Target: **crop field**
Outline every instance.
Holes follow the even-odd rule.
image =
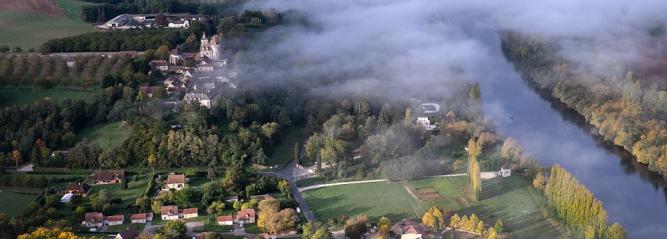
[[[0,28],[0,45],[8,45],[11,47],[19,46],[24,50],[31,48],[38,50],[41,44],[50,39],[58,38],[76,35],[96,30],[93,25],[84,22],[79,18],[80,6],[84,4],[89,4],[76,0],[56,0],[62,11],[61,13],[31,11],[25,11],[21,9],[0,9],[0,23],[3,27]],[[49,2],[53,0],[41,0]]]

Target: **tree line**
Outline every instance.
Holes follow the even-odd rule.
[[[165,45],[172,49],[178,44],[183,43],[190,33],[188,31],[177,29],[133,29],[122,31],[98,32],[86,33],[74,36],[49,40],[40,46],[40,52],[44,53],[63,52],[99,52],[122,51],[143,51],[149,49],[157,49],[160,45]]]
[[[12,55],[0,57],[0,85],[33,85],[46,88],[58,85],[61,86],[68,86],[89,87],[98,86],[107,87],[116,85],[116,83],[124,83],[130,85],[144,82],[148,80],[148,70],[147,58],[143,57],[133,57],[126,55],[108,57],[96,56],[91,56],[75,57],[68,59],[62,57],[33,54],[28,55]],[[115,82],[117,78],[122,82]],[[68,60],[71,64],[68,66]]]
[[[607,212],[603,207],[602,202],[597,199],[587,188],[562,167],[556,165],[551,168],[549,176],[543,189],[549,206],[554,209],[556,215],[580,237],[591,238],[626,238],[626,234],[623,228],[617,223],[609,225],[607,219]],[[535,181],[534,185],[541,189],[543,179],[540,174]]]
[[[620,77],[615,76],[605,77],[603,81],[597,76],[568,66],[570,62],[557,56],[555,48],[551,46],[549,42],[512,32],[505,32],[502,36],[502,49],[507,58],[526,76],[525,78],[538,88],[547,92],[555,99],[563,103],[583,116],[591,124],[596,127],[597,131],[606,141],[622,147],[635,156],[637,161],[648,166],[650,170],[667,176],[667,123],[664,118],[667,114],[667,90],[659,89],[656,85],[648,86],[642,85],[642,80],[636,80],[631,71]]]

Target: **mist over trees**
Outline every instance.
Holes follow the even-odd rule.
[[[649,170],[667,175],[667,138],[667,123],[665,119],[667,112],[667,90],[658,90],[656,86],[641,86],[642,81],[634,78],[632,72],[628,71],[622,78],[612,78],[605,80],[598,80],[599,76],[568,66],[568,61],[560,57],[555,53],[555,49],[545,41],[533,38],[513,32],[504,32],[503,37],[502,47],[505,54],[517,67],[535,87],[546,91],[555,99],[562,102],[585,117],[586,121],[595,126],[598,133],[607,141],[622,147],[633,154],[638,162],[648,165]]]

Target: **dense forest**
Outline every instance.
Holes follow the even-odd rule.
[[[637,161],[648,166],[651,171],[657,172],[667,176],[667,124],[665,120],[667,116],[667,90],[659,88],[655,85],[646,86],[642,81],[634,78],[632,71],[628,71],[626,75],[609,79],[596,76],[571,66],[570,62],[558,56],[555,47],[547,41],[538,39],[512,32],[504,32],[502,39],[502,48],[505,55],[527,79],[537,88],[547,92],[555,99],[562,102],[582,115],[591,124],[596,127],[597,131],[605,140],[621,147],[634,155]]]

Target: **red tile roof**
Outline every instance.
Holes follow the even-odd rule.
[[[221,215],[223,216],[218,216],[217,219],[218,222],[226,222],[233,221],[233,215]]]
[[[194,214],[198,213],[198,209],[196,208],[186,208],[188,209],[183,209],[183,214]]]
[[[145,213],[140,213],[138,214],[132,214],[130,217],[131,220],[140,220],[145,219],[147,218],[147,214]]]
[[[237,218],[240,220],[245,220],[250,218],[254,218],[256,214],[255,210],[253,209],[245,209],[238,211],[237,216]]]
[[[104,217],[102,213],[94,212],[89,212],[85,214],[85,221],[91,223],[99,223],[103,222]]]
[[[109,216],[105,217],[105,221],[114,221],[112,222],[122,221],[120,222],[124,221],[124,215],[112,215],[114,216]]]
[[[77,183],[71,183],[67,186],[66,191],[75,191],[81,193],[86,193],[89,191],[90,187],[88,184],[79,182]]]
[[[164,215],[178,215],[178,206],[177,206],[171,205],[173,206],[162,206],[160,210],[161,214]]]
[[[94,180],[99,181],[110,181],[116,179],[124,179],[125,175],[125,171],[123,170],[105,170],[103,171],[96,171],[94,174]]]
[[[185,175],[168,175],[167,179],[165,183],[168,184],[173,184],[180,183],[184,184],[186,179],[185,180]]]

